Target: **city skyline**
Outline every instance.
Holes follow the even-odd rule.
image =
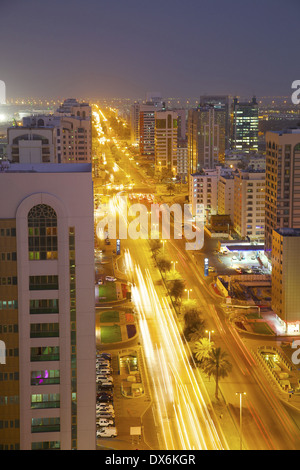
[[[298,78],[296,61],[297,53],[297,1],[283,2],[266,0],[262,3],[255,2],[250,9],[236,0],[231,0],[225,4],[219,0],[195,2],[189,0],[182,5],[179,1],[153,1],[149,3],[132,0],[125,3],[117,0],[107,3],[88,0],[83,11],[79,1],[66,1],[62,4],[55,0],[49,4],[30,0],[25,3],[16,0],[13,8],[5,0],[1,6],[3,23],[0,34],[2,45],[0,79],[6,83],[8,100],[23,96],[46,98],[57,96],[86,96],[87,92],[91,98],[108,98],[114,96],[133,98],[145,95],[146,90],[159,90],[163,96],[197,96],[210,93],[246,96],[290,96],[292,92],[292,82]]]

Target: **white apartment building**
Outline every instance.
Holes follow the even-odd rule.
[[[207,224],[209,220],[210,215],[215,215],[218,211],[218,190],[219,170],[203,170],[203,172],[191,174],[190,176],[189,195],[189,201],[192,207],[192,215],[195,216],[196,214],[196,204],[204,204],[204,219]]]
[[[0,340],[5,346],[5,360],[0,361],[0,404],[1,408],[0,427],[0,448],[22,450],[44,449],[79,450],[96,450],[95,404],[96,400],[95,354],[94,267],[93,188],[90,164],[30,164],[13,164],[0,170],[0,251],[1,255],[0,272]]]
[[[300,249],[300,229],[286,228],[273,229],[272,244],[272,252],[271,256],[272,266],[272,309],[278,317],[283,328],[289,334],[300,333],[300,293],[299,288],[300,264],[297,255]]]
[[[7,153],[8,159],[13,162],[22,163],[90,163],[92,151],[91,118],[91,107],[85,103],[80,103],[73,99],[63,101],[64,102],[53,115],[46,115],[32,116],[23,118],[23,125],[8,128],[7,133],[8,138]]]
[[[265,213],[265,170],[258,171],[247,169],[249,170],[238,170],[234,179],[234,229],[242,238],[257,239],[264,239]]]
[[[229,215],[233,225],[234,217],[234,173],[232,172],[228,173],[224,172],[220,174],[218,182],[218,215]]]

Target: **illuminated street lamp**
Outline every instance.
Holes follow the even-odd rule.
[[[163,243],[163,254],[165,254],[165,246],[166,240],[161,240],[161,243]]]
[[[187,291],[188,301],[190,297],[190,291],[191,293],[192,289],[185,289],[186,293]]]
[[[246,395],[246,392],[235,392],[237,393],[235,394],[240,396],[240,450],[242,450],[242,399],[243,395]]]
[[[214,333],[214,330],[206,330],[206,333],[210,334],[209,335],[209,343],[211,340],[211,333]]]
[[[175,265],[179,262],[177,261],[171,261],[171,262],[173,265],[173,270],[175,273]]]

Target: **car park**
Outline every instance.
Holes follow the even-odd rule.
[[[117,429],[114,427],[109,427],[111,426],[107,427],[101,428],[96,431],[96,436],[102,438],[100,437],[108,438],[112,437],[113,438],[117,436]]]

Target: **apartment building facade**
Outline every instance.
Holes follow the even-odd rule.
[[[234,229],[240,237],[252,240],[259,240],[264,239],[265,217],[265,170],[256,170],[248,169],[246,170],[237,170],[234,179]]]
[[[0,450],[74,449],[94,450],[96,445],[95,402],[95,334],[94,293],[93,190],[90,164],[41,164],[13,164],[0,170],[0,308],[1,312],[0,325],[1,358],[0,363]]]
[[[266,254],[270,259],[272,248],[272,242],[273,230],[284,228],[300,228],[300,127],[279,131],[266,133],[266,198],[265,202],[266,210],[265,241],[265,250]]]

